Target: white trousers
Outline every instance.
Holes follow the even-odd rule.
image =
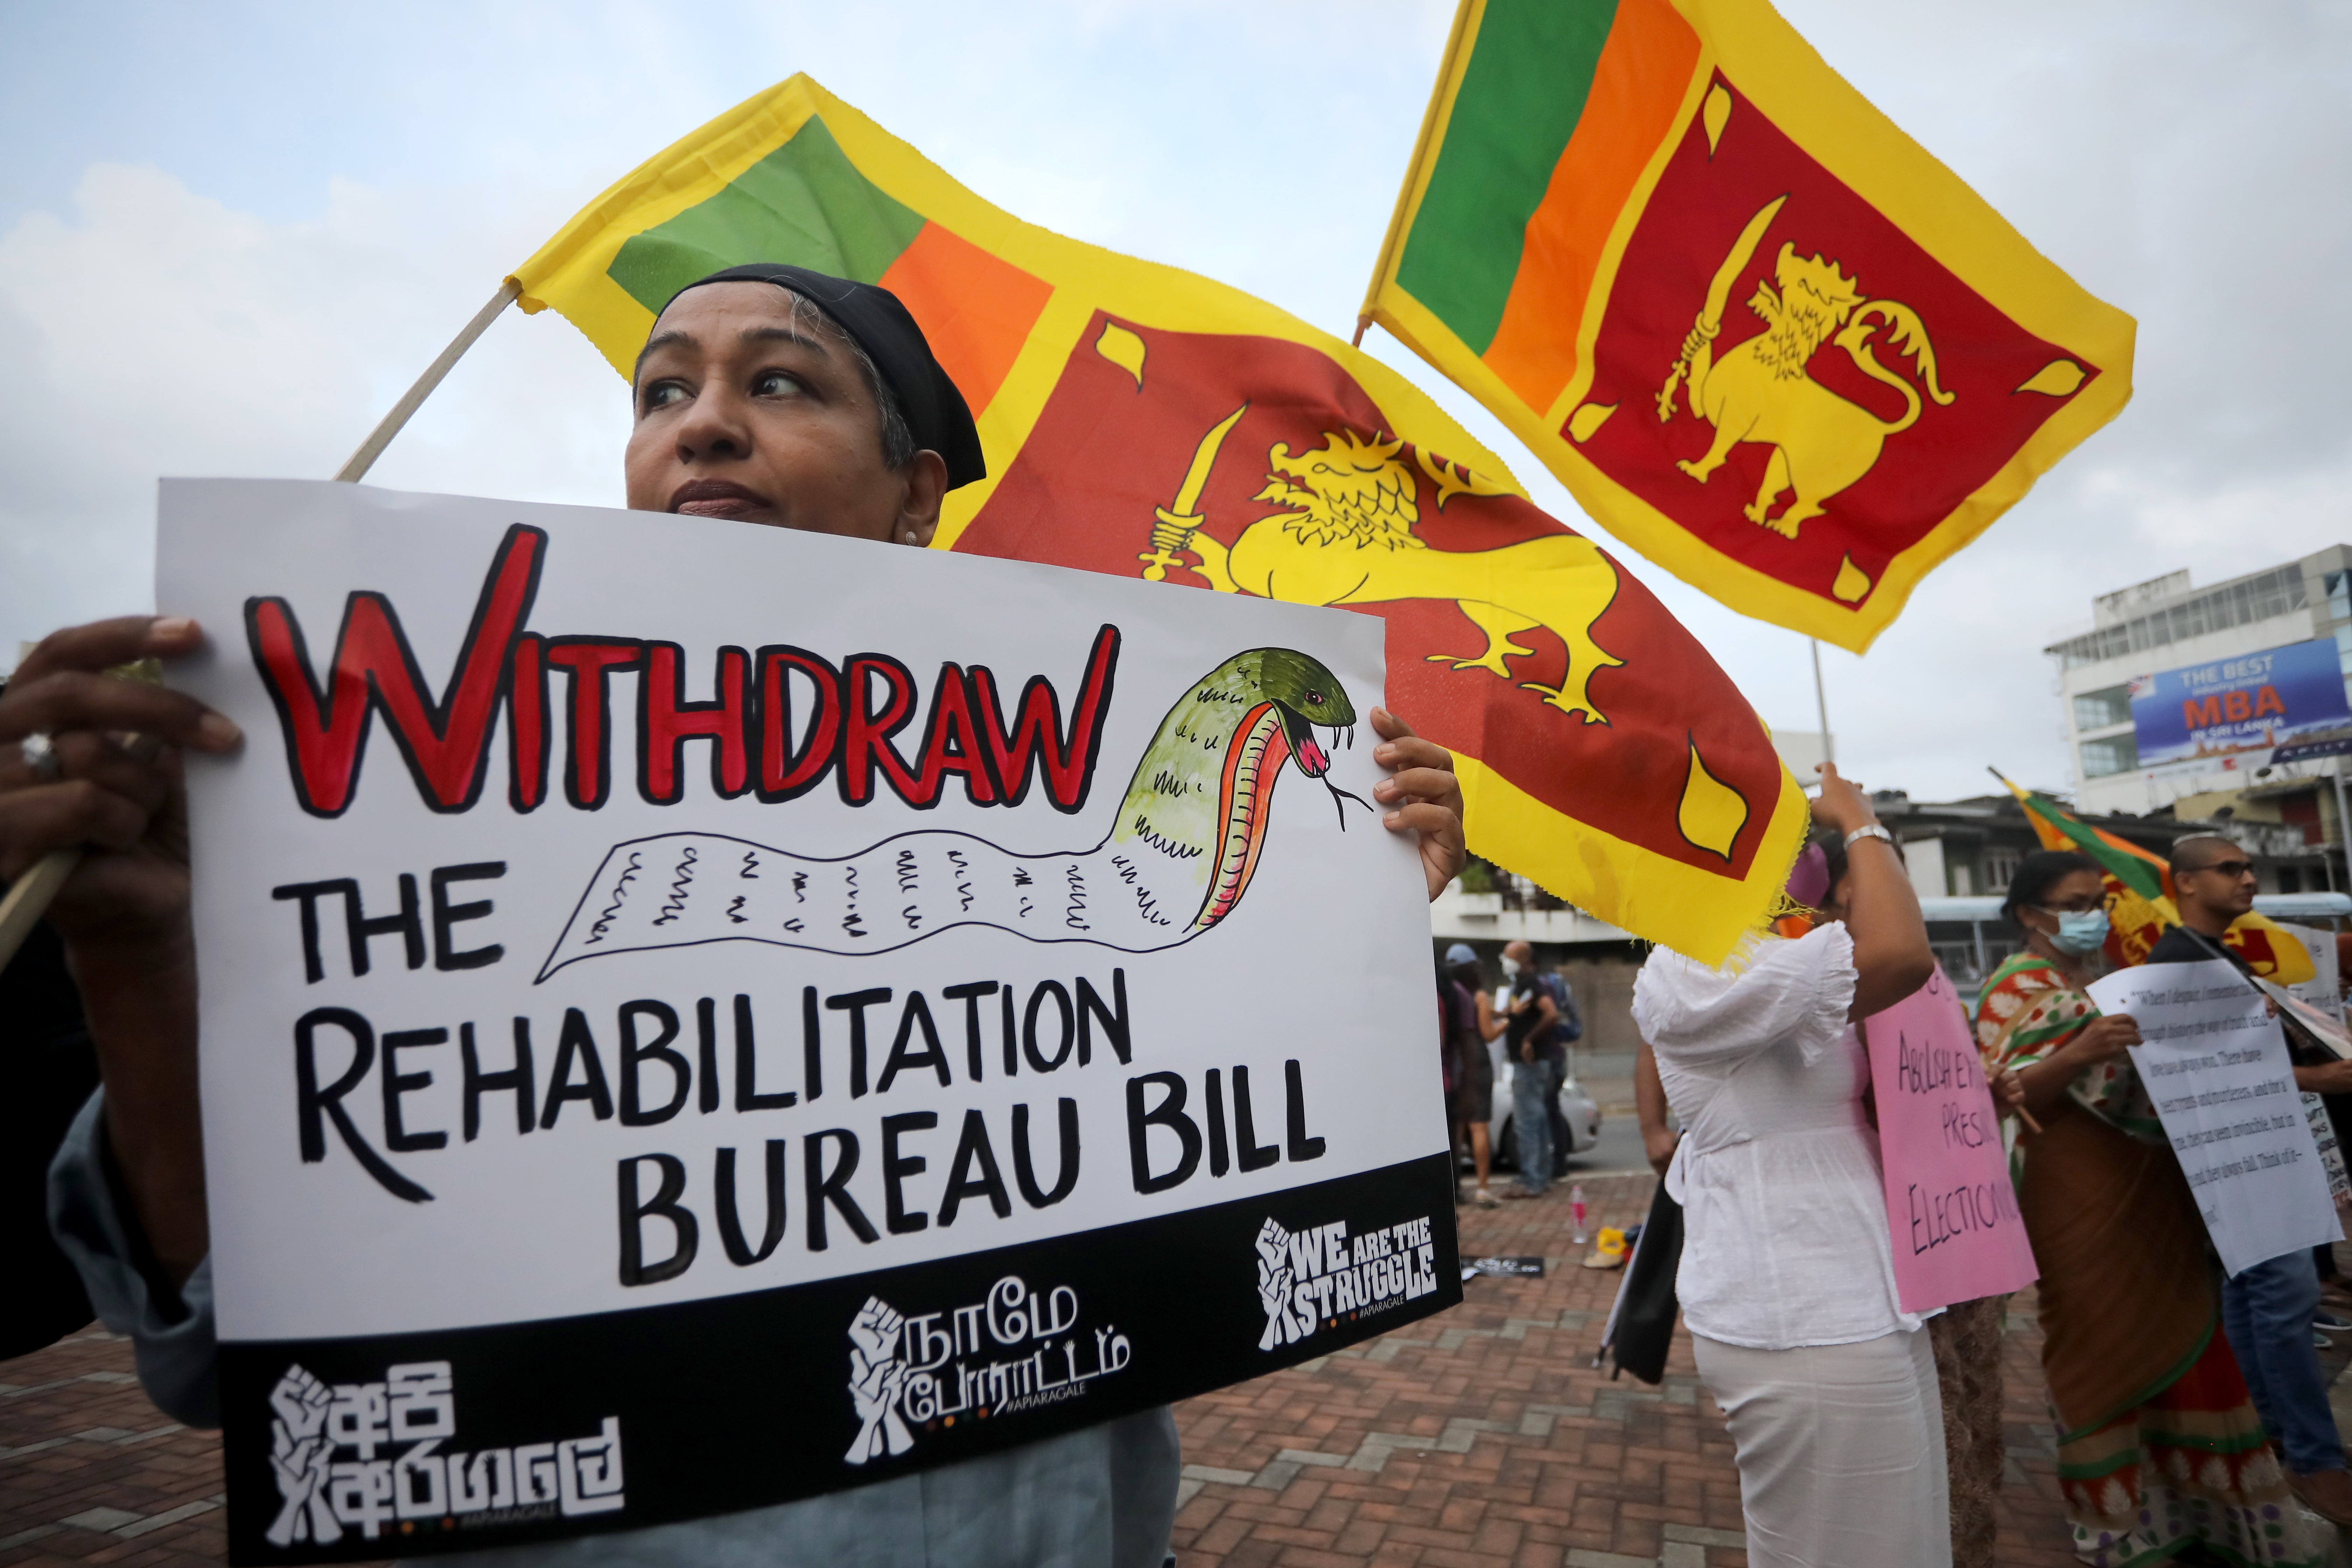
[[[1927,1332],[1896,1332],[1857,1343],[1775,1351],[1742,1348],[1693,1335],[1697,1368],[1703,1383],[1729,1420],[1740,1480],[1750,1568],[1950,1568],[1948,1479],[1937,1377]]]

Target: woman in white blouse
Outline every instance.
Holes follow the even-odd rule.
[[[1677,1287],[1703,1383],[1727,1415],[1736,1445],[1751,1568],[1949,1568],[1948,1480],[1936,1367],[1920,1320],[1898,1307],[1874,1131],[1864,1106],[1868,1065],[1851,1022],[1886,1008],[1924,984],[1933,963],[1916,897],[1866,797],[1825,764],[1814,819],[1843,839],[1847,865],[1823,901],[1831,920],[1796,941],[1759,936],[1718,971],[1659,948],[1642,969],[1633,1009],[1685,1131],[1666,1182],[1685,1210],[1686,1237]]]

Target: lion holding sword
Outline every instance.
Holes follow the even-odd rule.
[[[1766,473],[1743,513],[1749,521],[1793,540],[1804,521],[1822,514],[1827,500],[1861,479],[1876,464],[1886,439],[1909,428],[1922,416],[1923,401],[1908,379],[1876,361],[1872,339],[1884,327],[1891,348],[1914,359],[1916,375],[1938,406],[1956,401],[1938,383],[1935,353],[1921,318],[1905,303],[1864,298],[1855,279],[1824,257],[1800,258],[1790,241],[1780,245],[1771,283],[1760,283],[1748,302],[1767,329],[1715,359],[1713,352],[1730,289],[1788,197],[1782,195],[1753,216],[1713,279],[1706,303],[1657,398],[1661,422],[1674,418],[1677,388],[1686,385],[1690,411],[1715,426],[1714,440],[1701,458],[1676,462],[1677,469],[1704,485],[1739,442],[1759,442],[1773,447]],[[1905,414],[1887,421],[1824,386],[1809,374],[1809,362],[1825,343],[1843,349],[1862,373],[1897,390],[1905,399]],[[1793,492],[1785,510],[1772,514],[1781,493]]]

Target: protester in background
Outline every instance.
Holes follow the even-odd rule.
[[[1507,1018],[1497,1009],[1475,951],[1465,943],[1457,942],[1449,947],[1445,957],[1455,980],[1472,994],[1475,1002],[1479,1037],[1483,1043],[1491,1043],[1507,1032]],[[1491,1086],[1493,1063],[1490,1053],[1487,1070]]]
[[[198,1037],[182,748],[226,752],[240,742],[235,725],[183,693],[101,677],[131,659],[195,655],[205,634],[187,619],[137,616],[58,631],[29,654],[0,699],[0,877],[20,876],[52,849],[76,847],[82,858],[49,910],[80,989],[103,1080],[69,1131],[49,1177],[53,1226],[110,1327],[131,1336],[143,1386],[168,1413],[192,1425],[217,1425],[215,1322],[195,1068]],[[976,426],[912,318],[888,290],[789,267],[733,268],[682,289],[663,310],[632,381],[635,423],[624,458],[628,504],[898,545],[928,544],[946,490],[985,473]],[[1174,1418],[1164,1407],[852,1490],[782,1505],[497,1552],[504,1565],[761,1564],[767,1568],[884,1563],[913,1568],[1034,1568],[1041,1564],[1155,1568],[1164,1561],[1181,1466]],[[1461,798],[1448,753],[1376,707],[1374,759],[1392,773],[1373,787],[1386,828],[1416,840],[1433,900],[1462,868]],[[127,731],[158,738],[161,750],[135,754],[115,739]]]
[[[1519,1183],[1504,1194],[1508,1199],[1538,1199],[1547,1192],[1553,1178],[1551,1106],[1564,1079],[1565,1054],[1555,1039],[1560,1012],[1551,989],[1534,968],[1531,944],[1517,940],[1503,948],[1504,973],[1513,982],[1507,1032],[1507,1056],[1512,1068],[1514,1150]]]
[[[1466,943],[1455,943],[1447,950],[1440,973],[1441,998],[1452,1001],[1449,1037],[1449,1116],[1454,1148],[1469,1147],[1473,1157],[1475,1184],[1473,1200],[1479,1208],[1491,1209],[1498,1205],[1489,1188],[1491,1154],[1489,1123],[1493,1109],[1493,1066],[1487,1044],[1504,1030],[1485,994],[1476,954]]]
[[[1935,1365],[1919,1320],[1899,1308],[1875,1137],[1864,1114],[1868,1064],[1851,1022],[1894,1005],[1924,984],[1934,965],[1916,898],[1866,797],[1826,763],[1814,816],[1850,852],[1846,915],[1792,941],[1757,933],[1718,970],[1657,948],[1635,983],[1633,1023],[1653,1047],[1664,1089],[1685,1130],[1666,1183],[1685,1211],[1686,1233],[1677,1287],[1703,1382],[1727,1416],[1736,1445],[1750,1568],[1941,1568],[1949,1562],[1948,1480]],[[1819,888],[1823,857],[1811,848],[1800,860]]]
[[[2315,1343],[2314,1323],[2321,1302],[2321,1284],[2312,1252],[2301,1249],[2249,1267],[2221,1286],[2221,1310],[2226,1334],[2266,1430],[2284,1456],[2290,1487],[2313,1510],[2336,1524],[2352,1524],[2352,1481]],[[2165,933],[2147,954],[2148,964],[2226,960],[2250,974],[2244,961],[2220,941],[2233,921],[2252,910],[2256,884],[2254,868],[2243,849],[2224,837],[2195,836],[2176,841],[2169,857],[2180,923]],[[2352,1089],[2352,1064],[2336,1059],[2289,1028],[2297,1087],[2305,1093],[2334,1094]]]
[[[2026,1109],[2042,1129],[2020,1137],[2013,1161],[2020,1209],[2040,1272],[2037,1293],[2043,1364],[2059,1437],[2058,1477],[2078,1559],[2105,1567],[2167,1559],[2199,1542],[2247,1561],[2292,1500],[2228,1342],[2217,1330],[2220,1306],[2207,1269],[2205,1232],[2188,1185],[2126,1051],[2140,1036],[2129,1016],[2102,1016],[2085,992],[2108,931],[2102,877],[2093,861],[2072,852],[2040,850],[2022,858],[2002,908],[2024,933],[2027,947],[1995,969],[1979,999],[1976,1025],[1979,1051],[2021,1079]]]

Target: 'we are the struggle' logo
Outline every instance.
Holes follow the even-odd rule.
[[[1425,1216],[1349,1236],[1344,1220],[1292,1233],[1269,1216],[1256,1237],[1258,1289],[1266,1322],[1258,1345],[1263,1352],[1296,1342],[1322,1329],[1425,1295],[1435,1289],[1434,1251],[1429,1219]]]

